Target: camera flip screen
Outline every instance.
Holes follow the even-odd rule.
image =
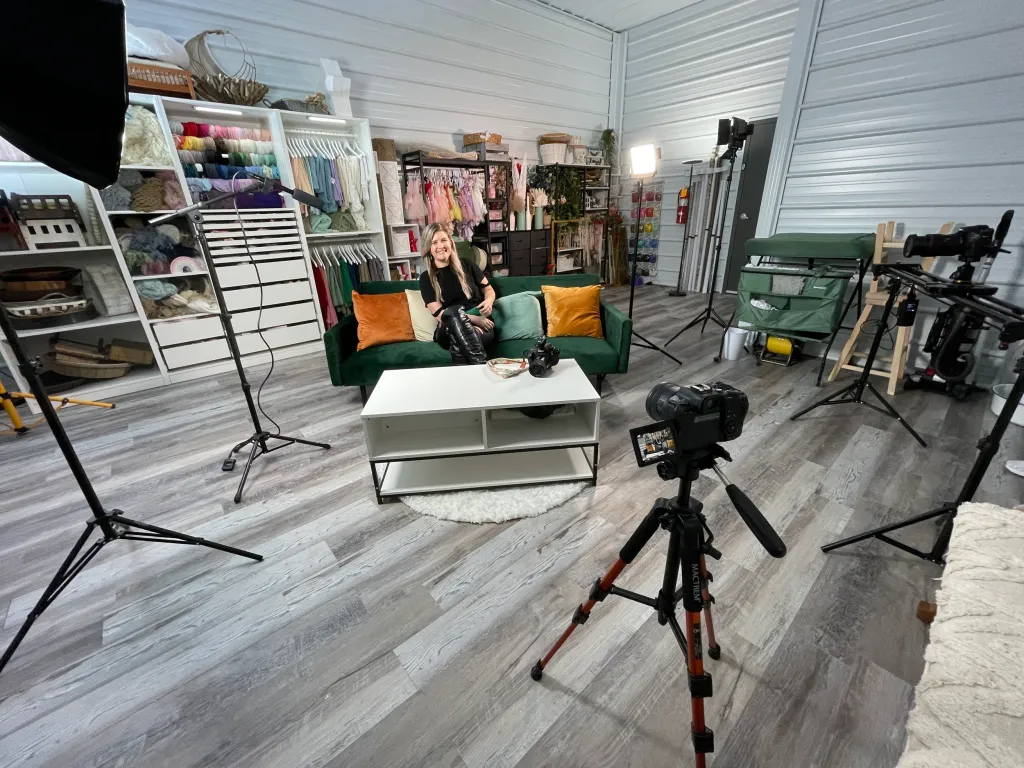
[[[676,455],[676,448],[677,442],[675,430],[671,421],[662,421],[629,430],[632,444],[639,467],[647,466]]]

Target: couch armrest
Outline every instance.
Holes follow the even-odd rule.
[[[336,386],[346,386],[340,365],[355,352],[358,344],[357,327],[357,322],[354,315],[347,315],[339,318],[339,323],[325,333],[323,339],[332,384]]]
[[[615,307],[601,301],[601,317],[606,339],[618,353],[618,373],[626,373],[628,369],[632,330],[632,322],[627,315]]]

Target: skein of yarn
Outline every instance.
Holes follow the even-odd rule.
[[[134,105],[129,107],[126,113],[121,160],[123,164],[152,165],[170,165],[171,159],[164,145],[162,131],[155,115],[143,106]]]

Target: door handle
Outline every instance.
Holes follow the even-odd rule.
[[[739,218],[745,221],[749,219],[748,215],[744,213],[741,213]]]

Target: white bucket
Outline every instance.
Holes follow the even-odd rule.
[[[738,360],[742,357],[744,350],[744,345],[748,332],[747,328],[741,328],[729,327],[726,333],[723,355],[725,360],[733,361]]]
[[[993,414],[998,415],[1005,404],[1007,396],[1009,395],[1013,385],[1010,382],[993,386],[990,408]],[[1024,427],[1024,404],[1018,404],[1011,419],[1011,423]]]
[[[561,143],[541,144],[539,148],[541,164],[560,164],[565,162],[567,145]]]

